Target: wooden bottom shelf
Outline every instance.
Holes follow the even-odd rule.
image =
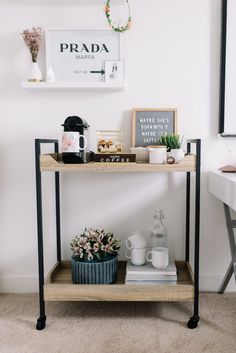
[[[106,285],[85,285],[73,284],[71,280],[71,266],[69,261],[62,261],[61,263],[57,263],[49,274],[45,282],[44,288],[45,300],[48,301],[185,301],[194,299],[194,288],[191,271],[189,264],[183,261],[176,261],[176,265],[178,270],[178,277],[177,284],[165,285],[125,285],[126,262],[119,262],[118,271],[118,278],[116,284]]]

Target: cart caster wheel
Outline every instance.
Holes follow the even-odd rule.
[[[200,320],[199,316],[195,316],[191,317],[187,324],[187,326],[189,329],[193,329],[197,328],[199,320]]]
[[[46,322],[46,316],[42,317],[39,317],[37,321],[36,328],[38,330],[43,330],[45,328]]]

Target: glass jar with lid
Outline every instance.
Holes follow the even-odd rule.
[[[164,215],[163,210],[159,209],[155,209],[153,217],[154,217],[154,222],[153,226],[151,230],[150,237],[150,244],[151,248],[158,247],[162,247],[167,248],[167,230],[164,224],[163,223]]]
[[[111,154],[118,153],[122,153],[123,148],[122,141],[122,131],[120,130],[98,130],[97,133],[97,153]]]

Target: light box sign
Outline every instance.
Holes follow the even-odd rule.
[[[74,82],[100,82],[105,80],[104,70],[105,68],[105,61],[112,60],[121,60],[121,51],[120,34],[111,30],[61,30],[51,29],[46,31],[46,67],[47,71],[51,67],[55,75],[55,81]]]
[[[164,135],[171,134],[176,134],[177,110],[173,108],[164,109],[135,108],[133,111],[132,134],[132,145],[135,147],[146,147],[152,145],[158,145],[160,137]]]

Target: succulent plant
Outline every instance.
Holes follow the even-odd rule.
[[[166,146],[168,152],[169,151],[172,149],[180,149],[183,143],[183,138],[184,137],[180,138],[180,135],[176,134],[171,134],[169,135],[165,135],[161,136],[159,140],[159,144],[162,145]]]

